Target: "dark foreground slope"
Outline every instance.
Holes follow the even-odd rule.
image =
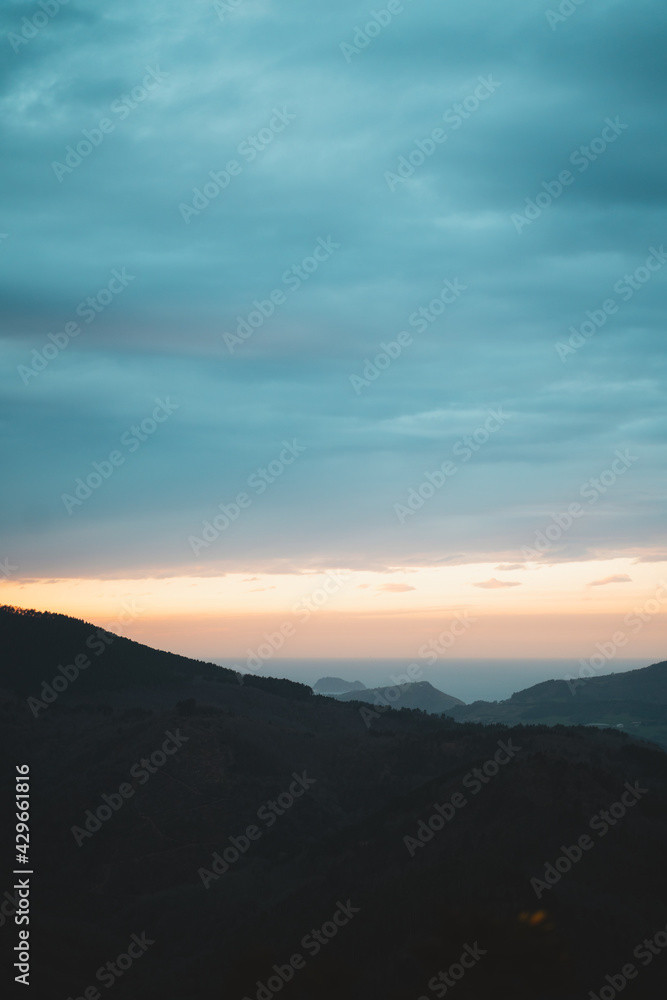
[[[154,649],[82,621],[64,615],[0,606],[0,635],[2,639],[2,656],[0,660],[0,688],[39,701],[51,696],[49,689],[63,687],[63,676],[68,683],[76,675],[76,693],[93,695],[100,691],[128,692],[144,685],[169,692],[198,678],[215,682],[240,683],[240,678],[234,671],[209,663]],[[289,691],[293,699],[311,697],[310,686],[291,681],[247,675],[243,679],[244,684],[272,691]]]
[[[466,725],[412,711],[386,712],[368,728],[357,704],[239,684],[234,676],[219,684],[190,660],[177,666],[165,656],[169,684],[142,678],[142,684],[79,691],[78,680],[35,717],[5,666],[2,705],[3,801],[9,801],[15,763],[30,763],[33,890],[30,928],[35,997],[78,998],[93,985],[121,1000],[268,999],[275,994],[296,1000],[381,997],[395,1000],[446,995],[433,977],[457,963],[466,946],[480,958],[448,994],[461,998],[513,997],[517,1000],[567,1000],[596,992],[629,961],[640,973],[625,992],[635,998],[657,998],[667,970],[667,951],[645,967],[632,950],[667,926],[667,878],[663,861],[667,822],[667,756],[607,730]],[[23,656],[44,679],[54,677],[59,662],[33,643],[32,618],[16,615],[11,624]],[[585,833],[593,846],[548,890],[530,883]],[[639,801],[608,822],[599,817],[637,783]],[[124,972],[114,959],[127,950],[133,934],[146,948]],[[1,917],[0,941],[10,951],[18,929]],[[117,656],[141,654],[116,637]],[[2,867],[10,891],[13,857]]]

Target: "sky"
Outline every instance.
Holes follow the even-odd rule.
[[[662,659],[667,637],[667,544],[664,537],[665,384],[664,307],[667,276],[665,7],[656,0],[475,0],[321,4],[256,0],[116,3],[47,0],[3,6],[1,92],[4,127],[0,222],[3,478],[0,601],[121,625],[138,640],[198,657],[246,657],[273,636],[284,657],[410,657],[464,614],[476,619],[451,649],[456,657],[589,657],[612,642],[628,658]]]

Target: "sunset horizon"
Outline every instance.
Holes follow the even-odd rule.
[[[657,0],[400,0],[274,3],[269,0],[11,0],[0,12],[4,36],[0,241],[1,335],[0,731],[8,833],[0,850],[0,943],[7,942],[16,996],[102,1000],[244,1000],[479,1000],[653,1000],[663,994],[667,955],[667,538],[665,520],[667,214],[665,13]]]

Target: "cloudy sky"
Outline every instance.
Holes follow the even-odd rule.
[[[667,277],[665,8],[655,0],[590,0],[579,5],[541,0],[407,0],[373,8],[346,0],[333,5],[259,0],[45,3],[8,2],[2,12],[3,205],[1,213],[3,496],[2,600],[109,622],[130,602],[127,635],[200,656],[238,656],[284,622],[296,622],[284,655],[410,655],[466,608],[482,622],[460,638],[456,655],[587,656],[621,628],[631,636],[626,655],[659,656],[667,630],[659,597],[664,564],[665,292]],[[653,601],[636,635],[625,616]],[[308,621],[298,621],[303,599],[314,607]]]

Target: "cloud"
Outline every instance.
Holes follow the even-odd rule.
[[[512,564],[500,565],[496,567],[496,570],[505,572],[516,571],[521,571],[526,570],[526,566],[524,564],[520,564]]]
[[[415,587],[405,584],[398,584],[389,583],[378,585],[375,589],[379,591],[397,593],[401,593],[411,591],[416,591]]]
[[[505,581],[501,581],[496,578],[491,578],[490,580],[482,582],[475,583],[474,586],[479,588],[488,589],[499,589],[519,586],[523,585],[519,582]]]
[[[635,561],[638,563],[662,563],[667,562],[667,554],[656,553],[656,554],[645,555],[640,557]]]
[[[611,584],[632,582],[631,577],[625,574],[616,574],[592,582],[588,584],[589,587],[598,586],[605,586]]]
[[[347,64],[338,43],[352,42],[361,7],[351,0],[329,5],[326,29],[312,17],[308,0],[279,4],[249,0],[221,22],[211,3],[114,0],[112,14],[82,0],[62,11],[2,67],[4,136],[0,181],[2,315],[0,401],[9,434],[0,439],[2,467],[15,473],[4,492],[3,519],[25,576],[204,574],[335,565],[382,568],[484,561],[507,566],[572,503],[582,502],[581,489],[610,469],[621,443],[642,456],[561,541],[570,559],[662,550],[665,516],[655,486],[665,428],[663,296],[667,266],[632,295],[613,286],[643,264],[667,223],[664,175],[665,28],[651,3],[605,3],[603,18],[583,10],[554,33],[524,0],[480,0],[474,5],[421,0]],[[113,453],[126,430],[150,416],[156,398],[171,393],[181,408],[70,516],[60,499]],[[448,460],[458,472],[400,528],[391,512]],[[190,544],[242,492],[253,502],[196,560]],[[437,127],[448,138],[392,192],[385,178]],[[519,234],[511,221],[567,168],[575,180]],[[108,117],[115,127],[59,182],[51,166]],[[610,114],[631,125],[581,172],[569,157],[599,136]],[[413,341],[357,395],[350,381],[405,329]],[[607,324],[562,361],[556,351],[612,296],[619,308]],[[123,267],[134,278],[89,324],[76,311]],[[481,74],[492,75],[500,87],[454,129],[442,116],[474,92]],[[260,493],[248,485],[296,437],[308,450]],[[128,114],[110,108],[139,85],[158,54],[163,81]],[[420,316],[448,278],[467,287],[458,299],[426,326]],[[243,169],[204,205],[215,174],[234,158]],[[21,4],[5,4],[0,19],[5,32],[21,32]],[[53,359],[25,385],[19,373],[46,347]],[[485,442],[484,422],[501,406],[513,417]],[[329,237],[340,246],[312,271],[314,247]],[[297,117],[262,143],[276,108]],[[52,357],[63,329],[74,321],[82,331]],[[185,225],[178,204],[192,204],[198,188],[198,214]],[[253,329],[230,354],[222,335]],[[582,58],[573,60],[565,41],[574,31]],[[623,58],[623,38],[632,38],[633,59]]]

